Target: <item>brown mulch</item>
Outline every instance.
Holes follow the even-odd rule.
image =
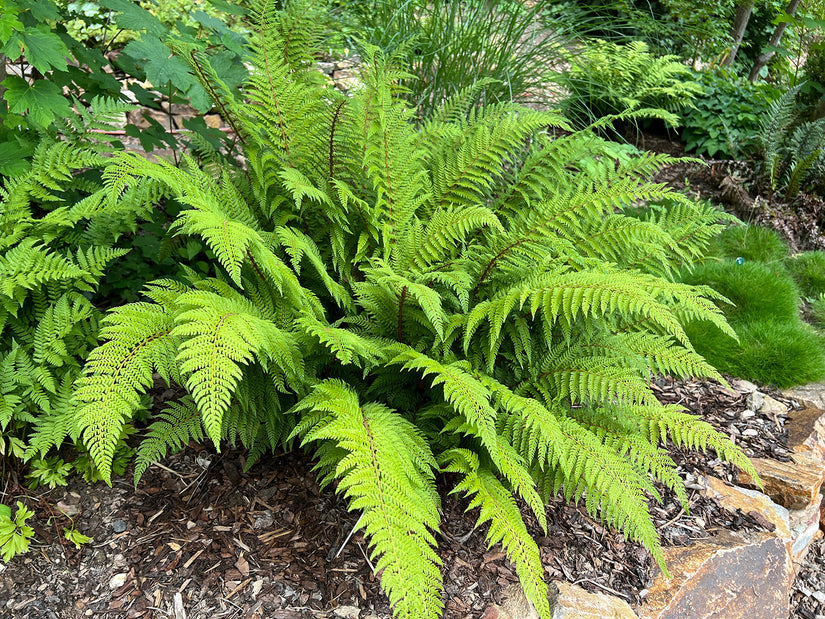
[[[361,532],[349,536],[358,518],[331,489],[319,491],[309,455],[298,453],[279,454],[261,461],[247,473],[240,472],[242,454],[229,452],[218,455],[194,446],[148,470],[136,491],[126,478],[116,480],[113,488],[73,481],[68,488],[37,494],[10,487],[7,492],[37,507],[34,522],[37,542],[30,553],[14,559],[0,575],[0,605],[9,617],[58,618],[90,617],[238,617],[284,618],[333,617],[334,608],[349,606],[363,618],[389,617],[390,609],[371,567],[367,545]],[[657,570],[646,551],[588,517],[583,507],[556,499],[547,507],[548,529],[546,536],[530,514],[525,518],[538,543],[547,578],[575,583],[590,591],[612,593],[638,606]],[[478,618],[490,603],[498,602],[503,588],[518,581],[514,570],[498,546],[488,549],[482,531],[472,531],[478,512],[465,513],[466,502],[449,494],[445,479],[440,481],[443,521],[438,540],[443,566],[446,618]],[[673,449],[672,454],[688,487],[691,512],[686,514],[672,492],[663,492],[663,504],[651,503],[651,514],[665,546],[684,545],[722,530],[763,529],[751,515],[726,511],[699,494],[695,480],[699,473],[731,479],[731,469],[713,456]],[[758,414],[742,419],[748,395],[714,384],[697,381],[683,383],[661,378],[656,387],[663,402],[679,402],[733,436],[751,455],[783,458],[783,419]],[[72,516],[75,527],[95,540],[78,550],[57,536],[71,521],[59,512],[58,505]],[[748,428],[758,428],[760,437],[742,436]]]

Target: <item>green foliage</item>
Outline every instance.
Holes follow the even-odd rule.
[[[73,466],[69,463],[65,463],[63,459],[53,455],[53,457],[39,458],[32,460],[29,464],[30,472],[26,475],[29,480],[28,485],[30,489],[35,490],[41,486],[46,486],[51,489],[60,486],[66,486],[68,483],[68,476],[71,472]]]
[[[718,69],[694,73],[703,90],[694,100],[692,108],[684,110],[681,117],[682,130],[681,137],[687,151],[719,158],[739,158],[757,150],[761,118],[773,101],[781,94],[775,87],[763,82],[753,84],[729,71]]]
[[[662,118],[675,127],[679,122],[675,113],[692,106],[693,99],[702,92],[701,87],[693,81],[693,76],[690,70],[672,55],[658,56],[651,53],[645,43],[636,40],[623,45],[601,40],[593,40],[585,43],[584,50],[569,57],[570,69],[562,75],[561,84],[569,93],[563,104],[567,114],[582,124],[588,124],[602,117],[621,113],[628,110],[633,111],[645,110],[648,116]]]
[[[740,342],[720,333],[716,328],[703,323],[688,325],[687,330],[698,351],[712,364],[723,372],[781,388],[818,381],[825,377],[825,339],[800,320],[790,321],[767,317],[746,322],[734,324]]]
[[[803,121],[799,117],[795,102],[800,86],[790,89],[771,105],[767,112],[762,115],[759,139],[762,159],[762,174],[767,179],[771,192],[781,191],[786,200],[791,200],[800,192],[817,185],[822,186],[825,169],[825,118],[812,121]]]
[[[825,95],[825,41],[820,41],[811,45],[807,49],[807,55],[803,69],[804,84],[802,86],[802,94],[806,103],[810,104],[814,104]]]
[[[64,527],[64,538],[68,541],[75,545],[76,549],[80,549],[82,545],[90,543],[94,538],[83,534],[73,528]]]
[[[661,566],[663,557],[647,500],[658,497],[651,474],[686,498],[665,441],[713,451],[756,475],[747,458],[728,439],[692,416],[659,404],[648,383],[655,372],[721,378],[692,347],[682,325],[705,319],[731,335],[711,289],[674,282],[671,274],[703,253],[725,216],[648,180],[671,157],[646,153],[617,160],[605,155],[605,143],[587,130],[552,139],[554,128],[570,129],[562,117],[505,103],[476,106],[477,87],[454,96],[416,127],[413,110],[393,94],[398,73],[375,47],[365,49],[364,86],[349,99],[324,84],[313,67],[320,22],[309,2],[292,3],[284,13],[265,1],[259,6],[251,44],[252,73],[239,99],[211,68],[201,50],[182,44],[173,46],[211,93],[244,148],[247,166],[230,165],[204,153],[204,165],[186,156],[181,167],[122,153],[106,167],[104,208],[113,209],[132,191],[169,193],[184,207],[169,230],[177,237],[198,239],[215,255],[208,275],[184,266],[183,277],[151,282],[143,300],[115,308],[102,320],[102,344],[92,351],[74,392],[76,432],[83,436],[96,465],[107,479],[122,428],[144,405],[141,397],[158,376],[188,392],[154,419],[148,438],[138,450],[137,477],[152,463],[193,440],[239,443],[250,449],[249,466],[265,451],[297,441],[316,450],[321,483],[334,484],[361,516],[373,560],[397,617],[433,618],[441,615],[441,577],[435,547],[440,518],[435,474],[450,471],[449,483],[479,508],[489,544],[502,544],[542,619],[549,617],[543,569],[515,502],[520,498],[546,528],[544,500],[558,492],[650,549]],[[631,204],[668,198],[674,207],[641,220],[621,214]]]
[[[0,555],[6,564],[17,555],[27,552],[31,538],[34,536],[34,530],[25,523],[35,513],[18,500],[17,509],[13,519],[10,506],[0,504]]]
[[[803,296],[813,298],[825,293],[825,252],[819,251],[810,251],[793,256],[787,259],[785,263]]]
[[[789,252],[787,246],[779,234],[773,229],[762,226],[747,224],[745,225],[731,225],[713,240],[708,255],[733,260],[741,258],[748,262],[757,262],[772,263],[784,260]]]
[[[536,25],[543,3],[525,3],[513,0],[494,2],[479,0],[456,2],[448,0],[374,0],[349,4],[346,14],[354,17],[354,29],[365,42],[380,47],[408,72],[399,82],[403,96],[425,119],[447,98],[477,83],[481,101],[492,102],[541,98],[553,64],[562,54],[562,46],[568,38],[557,28],[552,31],[540,31]]]
[[[190,42],[207,41],[222,48],[208,57],[211,65],[231,87],[237,87],[246,74],[241,61],[244,38],[227,27],[218,18],[196,10],[188,20],[171,27],[131,0],[101,0],[100,6],[105,8],[103,16],[91,10],[76,13],[74,3],[57,3],[50,0],[6,0],[0,20],[0,61],[16,63],[17,74],[9,73],[0,86],[0,175],[13,175],[22,171],[43,134],[54,137],[57,122],[89,107],[95,98],[129,99],[155,109],[161,109],[161,103],[188,103],[204,114],[211,109],[211,100],[180,58],[172,56],[163,41],[172,36]],[[178,139],[170,127],[151,120],[149,129],[141,130],[132,124],[126,127],[127,135],[138,138],[145,149],[178,147]],[[89,23],[106,22],[104,40],[76,40],[66,32],[66,24],[76,32],[79,20]],[[221,131],[209,129],[200,117],[188,122],[187,128],[197,132],[200,140],[228,141]],[[118,53],[114,62],[105,54],[116,42]],[[115,74],[124,72],[132,78],[129,82],[116,79]],[[124,41],[132,38],[121,50]],[[127,39],[119,39],[126,32]]]

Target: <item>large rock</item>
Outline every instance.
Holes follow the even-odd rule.
[[[767,496],[757,491],[728,485],[721,480],[711,477],[700,478],[700,483],[703,487],[702,494],[713,499],[723,507],[732,511],[738,509],[762,522],[766,528],[772,528],[771,533],[783,541],[797,571],[815,537],[819,527],[821,497],[817,497],[809,506],[799,510],[789,510],[775,503]]]
[[[825,464],[809,454],[798,453],[793,456],[793,461],[787,463],[769,459],[755,458],[751,460],[764,486],[764,492],[776,502],[789,509],[803,509],[811,505],[819,493],[821,485],[825,479]],[[748,485],[755,485],[749,475],[741,470],[737,472],[737,483]]]
[[[825,383],[813,383],[801,386],[782,392],[787,397],[796,400],[800,403],[810,406],[825,409]]]
[[[812,504],[804,509],[790,511],[791,545],[790,553],[796,570],[799,568],[816,536],[820,526],[821,508],[821,495]]]
[[[549,597],[553,619],[639,619],[625,600],[601,593],[590,593],[577,586],[557,581],[550,583]]]
[[[599,593],[589,593],[580,587],[563,582],[555,581],[550,583],[548,596],[552,619],[639,619],[630,606],[623,600],[613,596]],[[481,619],[538,619],[538,615],[533,607],[527,600],[520,586],[511,584],[501,593],[504,600],[502,605],[493,604],[486,609]]]
[[[766,495],[756,490],[727,485],[724,481],[714,477],[708,476],[700,479],[699,484],[703,487],[702,494],[715,500],[721,506],[731,511],[739,509],[746,514],[750,514],[765,525],[773,525],[773,534],[788,542],[792,539],[789,510],[784,507],[775,503]]]
[[[788,447],[797,453],[809,453],[825,462],[825,411],[815,407],[808,407],[790,412],[785,425],[788,432]]]
[[[660,574],[655,577],[639,615],[644,619],[758,619],[783,619],[789,617],[789,596],[793,573],[790,557],[782,540],[772,534],[762,533],[748,537],[743,537],[724,532],[719,536],[684,547],[665,548],[665,558],[672,578],[667,578]]]

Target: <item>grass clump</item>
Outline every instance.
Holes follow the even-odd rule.
[[[799,319],[783,321],[768,317],[744,322],[737,322],[732,325],[739,336],[739,342],[729,337],[707,322],[693,323],[686,330],[697,351],[713,366],[726,373],[782,388],[819,380],[825,376],[825,338]]]
[[[784,259],[787,255],[788,249],[785,243],[778,233],[774,229],[747,224],[748,225],[730,226],[719,235],[712,244],[709,253],[714,256],[732,259],[741,258],[748,262],[772,262]]]
[[[771,229],[750,225],[730,226],[713,241],[709,253],[712,259],[683,274],[685,283],[708,285],[732,302],[720,306],[738,336],[738,341],[724,334],[709,323],[695,321],[687,326],[686,331],[695,348],[711,365],[728,374],[783,388],[825,378],[825,337],[801,319],[800,308],[803,304],[800,293],[805,297],[814,297],[825,291],[825,252],[808,252],[795,257],[788,257],[788,248],[777,232]],[[805,305],[805,314],[814,324],[825,325],[825,295]]]
[[[756,262],[746,262],[740,265],[732,261],[704,263],[683,278],[687,283],[708,285],[731,301],[732,305],[722,308],[729,320],[746,321],[762,318],[769,318],[777,320],[792,320],[798,316],[799,295],[795,283],[781,263],[767,264]]]
[[[807,298],[817,297],[825,292],[825,251],[808,251],[787,259],[785,263],[791,275],[797,284],[802,295]]]

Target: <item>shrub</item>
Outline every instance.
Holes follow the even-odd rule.
[[[782,320],[767,317],[749,321],[732,323],[739,338],[738,342],[707,323],[692,323],[686,329],[698,352],[722,372],[756,381],[763,384],[784,388],[820,380],[825,376],[825,339],[800,320]]]
[[[788,258],[785,263],[791,275],[797,284],[803,296],[813,298],[825,293],[825,252],[819,251],[808,251]]]
[[[663,557],[646,501],[658,497],[651,474],[687,503],[682,482],[664,448],[666,439],[690,447],[706,447],[756,475],[743,452],[709,425],[657,400],[649,386],[651,372],[720,377],[692,348],[680,323],[704,319],[731,333],[707,288],[673,282],[666,273],[689,261],[719,229],[720,214],[646,180],[670,157],[644,153],[623,163],[587,155],[595,141],[584,131],[551,140],[547,127],[567,127],[561,117],[504,103],[477,107],[472,89],[449,100],[416,130],[409,107],[392,96],[396,73],[373,47],[365,50],[364,86],[350,99],[321,84],[312,69],[319,22],[306,2],[279,13],[264,3],[252,41],[252,75],[240,102],[214,73],[202,51],[180,43],[172,46],[208,85],[246,152],[247,167],[223,164],[217,157],[200,166],[187,157],[183,168],[129,154],[119,155],[105,171],[110,207],[115,209],[123,192],[167,191],[185,205],[170,232],[203,240],[215,254],[210,277],[187,268],[182,280],[161,279],[145,289],[146,300],[118,307],[103,318],[103,344],[92,351],[74,397],[77,424],[99,469],[107,476],[118,436],[157,373],[189,393],[157,416],[137,456],[136,481],[151,463],[195,440],[239,442],[250,449],[249,466],[264,451],[297,440],[316,449],[321,484],[335,483],[361,517],[376,569],[397,617],[428,618],[441,615],[441,577],[434,533],[440,525],[435,473],[453,473],[446,482],[478,508],[490,544],[501,543],[541,618],[550,617],[541,559],[516,505],[520,497],[545,527],[545,498],[556,493],[584,502],[588,510],[649,548],[663,569]],[[653,221],[641,221],[615,212],[635,201],[669,198],[677,205]],[[678,242],[672,233],[688,226],[697,232]]]
[[[687,151],[693,151],[697,154],[720,158],[739,158],[755,151],[758,145],[757,139],[760,129],[760,119],[781,92],[763,81],[755,84],[728,71],[714,70],[694,73],[694,79],[698,80],[703,91],[694,98],[692,107],[684,109],[681,116],[682,131],[681,137]]]
[[[398,65],[410,73],[400,76],[401,93],[423,117],[427,117],[447,98],[482,80],[481,97],[486,102],[521,100],[526,97],[541,98],[554,60],[559,58],[565,37],[558,29],[552,33],[540,30],[536,23],[543,3],[526,3],[518,1],[490,2],[486,0],[469,0],[462,2],[446,0],[374,0],[348,4],[348,13],[356,16],[357,30],[368,44],[376,45],[395,58]]]
[[[740,265],[732,261],[710,262],[698,266],[684,277],[687,282],[709,286],[731,301],[733,305],[723,308],[727,317],[739,323],[758,318],[771,318],[778,321],[795,319],[798,315],[798,302],[799,292],[787,271],[781,263],[769,264],[754,262],[746,262]]]
[[[781,236],[773,229],[762,226],[747,224],[731,226],[725,229],[711,244],[709,255],[733,260],[741,258],[748,262],[764,262],[769,263],[783,260],[787,256],[788,248]]]
[[[694,82],[691,71],[671,55],[658,57],[650,53],[645,43],[636,41],[623,45],[601,40],[586,41],[584,48],[569,58],[571,68],[561,76],[561,83],[569,93],[564,102],[565,113],[584,126],[604,116],[619,114],[626,111],[648,110],[650,116],[663,118],[672,125],[678,125],[678,117],[674,113],[690,107],[695,96],[701,92],[700,86]]]

